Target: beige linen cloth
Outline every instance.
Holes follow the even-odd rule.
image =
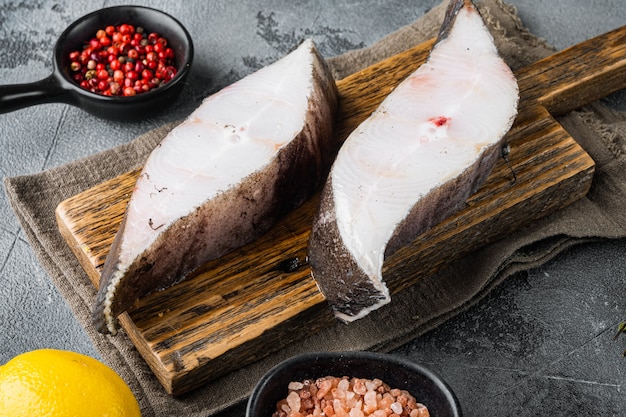
[[[538,266],[573,244],[599,239],[626,237],[626,183],[623,178],[626,167],[626,116],[595,104],[561,118],[561,122],[596,161],[597,169],[592,188],[587,197],[496,243],[483,248],[394,297],[393,303],[376,314],[348,326],[339,325],[289,345],[277,353],[213,382],[207,384],[181,398],[173,398],[167,395],[126,336],[111,337],[99,335],[90,324],[90,311],[96,291],[58,231],[53,211],[59,202],[97,184],[142,165],[149,153],[172,126],[165,126],[146,133],[129,143],[39,174],[5,179],[5,187],[13,208],[38,258],[93,341],[102,358],[128,382],[140,402],[144,416],[208,416],[244,399],[262,374],[279,361],[300,352],[319,350],[390,350],[436,326],[473,304],[513,272]],[[477,2],[504,57],[514,70],[554,51],[526,30],[517,16],[515,9],[499,0],[485,0]],[[373,46],[329,59],[338,79],[435,36],[443,18],[445,4],[441,4],[412,24],[388,36]]]

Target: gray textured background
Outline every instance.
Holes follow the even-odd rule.
[[[460,398],[467,416],[523,415],[626,415],[626,401],[623,396],[626,362],[619,354],[626,348],[626,338],[615,343],[610,340],[619,322],[626,317],[625,301],[626,241],[617,241],[576,247],[543,267],[514,277],[489,295],[484,301],[437,329],[395,351],[429,365],[447,379]],[[370,44],[423,14],[440,0],[351,0],[317,1],[296,0],[198,1],[173,2],[161,0],[132,2],[159,8],[179,18],[189,30],[196,45],[196,58],[189,84],[171,112],[137,123],[120,124],[99,120],[69,105],[49,104],[0,115],[0,174],[4,177],[38,172],[123,143],[164,122],[181,118],[197,106],[202,98],[285,54],[301,37],[313,37],[326,57]],[[3,194],[0,205],[0,364],[24,351],[45,347],[69,349],[97,356],[89,340],[37,262]],[[126,2],[0,1],[0,78],[2,84],[31,82],[46,77],[51,71],[51,51],[61,31],[77,18],[98,8]],[[561,49],[625,24],[626,16],[623,0],[509,0],[531,31]],[[626,111],[626,93],[618,93],[606,100],[612,106]]]

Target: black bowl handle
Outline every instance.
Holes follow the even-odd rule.
[[[73,103],[71,91],[63,87],[54,73],[46,78],[35,82],[29,83],[0,86],[0,113],[6,113],[30,106],[40,104],[55,102]]]

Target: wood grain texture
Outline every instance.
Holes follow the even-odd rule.
[[[299,338],[334,324],[334,320],[315,284],[306,261],[306,248],[311,224],[318,200],[316,196],[286,217],[260,239],[202,267],[193,277],[169,289],[146,297],[120,319],[122,326],[166,390],[173,395],[183,394],[207,381],[234,370],[280,348],[284,341]],[[510,168],[501,160],[488,179],[459,212],[427,232],[385,261],[384,276],[392,292],[398,292],[439,269],[447,263],[563,207],[584,196],[591,185],[595,163],[551,115],[564,113],[626,86],[626,26],[558,53],[517,72],[521,92],[520,113],[507,137],[511,147]],[[56,210],[60,231],[95,285],[109,247],[118,228],[138,174],[133,171],[96,186],[61,203]],[[425,60],[433,44],[429,41],[337,82],[341,100],[337,133],[342,139],[371,113],[391,90]]]

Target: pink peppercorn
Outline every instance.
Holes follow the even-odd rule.
[[[78,51],[72,51],[69,55],[71,77],[82,87],[93,92],[109,96],[131,96],[149,91],[166,83],[176,75],[175,54],[172,48],[168,46],[168,40],[155,32],[147,32],[142,28],[126,23],[115,26],[111,25],[97,31],[94,37],[87,40],[82,50]]]

